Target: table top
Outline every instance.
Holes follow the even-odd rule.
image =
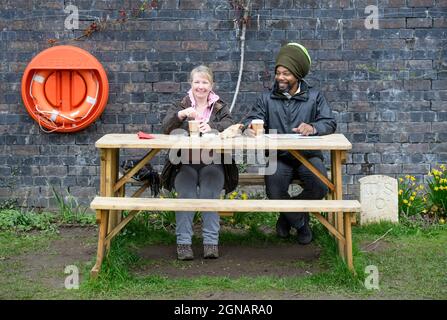
[[[137,134],[107,134],[96,141],[95,146],[98,148],[124,148],[147,149],[215,149],[228,150],[235,149],[254,150],[258,149],[283,150],[350,150],[352,145],[343,134],[334,134],[322,136],[318,136],[304,137],[297,134],[268,134],[257,137],[250,137],[242,136],[231,138],[222,139],[218,136],[202,137],[193,137],[177,135],[152,134],[154,139],[139,139]]]

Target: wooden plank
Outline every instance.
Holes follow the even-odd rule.
[[[133,211],[129,212],[128,216],[121,221],[107,236],[105,239],[105,243],[110,246],[110,243],[113,238],[133,219],[140,211],[134,210],[136,211]]]
[[[136,165],[120,178],[118,182],[114,185],[114,191],[116,191],[121,188],[121,186],[128,182],[132,177],[135,174],[149,161],[161,150],[158,149],[153,149],[145,155]]]
[[[338,240],[344,243],[345,243],[345,239],[342,234],[339,233],[323,216],[319,213],[313,213],[318,220],[327,228],[329,232],[335,236]]]
[[[264,175],[260,175],[252,173],[240,173],[239,176],[238,185],[243,186],[253,185],[257,186],[261,186],[265,184],[265,182]],[[303,183],[299,180],[295,178],[292,182],[292,184],[296,184],[300,185]]]
[[[105,239],[107,232],[108,218],[108,214],[109,214],[107,210],[100,210],[101,211],[97,212],[101,217],[101,223],[100,223],[98,240],[97,257],[96,262],[91,271],[91,274],[92,278],[97,278],[99,272],[101,267],[104,256],[105,248]]]
[[[118,190],[117,195],[119,197],[125,197],[125,185],[124,185]],[[121,210],[119,213],[118,211],[117,220],[117,224],[118,224],[122,221],[123,217],[123,213]]]
[[[307,168],[321,180],[329,189],[333,191],[335,188],[334,184],[325,176],[319,171],[303,156],[297,151],[295,150],[289,150],[290,153],[296,158]]]
[[[155,134],[153,139],[138,139],[137,134],[108,134],[96,141],[95,146],[98,148],[124,148],[157,149],[211,149],[232,150],[237,149],[250,150],[265,149],[288,150],[350,150],[352,145],[343,134],[334,134],[312,138],[300,138],[296,137],[292,138],[271,139],[266,136],[252,137],[241,136],[229,139],[196,137],[192,138],[187,136]]]
[[[218,212],[219,216],[230,217],[232,217],[234,214],[234,212],[230,212],[220,211]]]
[[[119,149],[106,149],[106,184],[105,188],[106,196],[111,197],[115,196],[115,191],[113,187],[116,181],[118,173],[117,168],[118,165]],[[110,212],[109,219],[108,230],[112,230],[116,226],[118,222],[118,216],[116,212]],[[107,246],[107,251],[109,248]]]
[[[140,196],[150,185],[150,183],[148,182],[145,183],[131,196],[135,198]]]
[[[331,153],[331,160],[333,169],[332,176],[333,182],[336,187],[334,191],[334,200],[342,200],[343,195],[342,190],[342,181],[341,152],[334,149]],[[344,234],[344,226],[343,219],[342,215],[336,214],[336,229],[342,234]],[[344,252],[345,246],[338,240],[338,246],[340,255],[343,257],[345,256]]]
[[[353,265],[352,244],[351,223],[351,215],[353,215],[349,212],[345,212],[344,215],[344,225],[345,237],[346,241],[345,246],[346,262],[348,267],[352,272],[354,269]]]
[[[142,198],[128,198],[104,197],[95,197],[90,206],[93,209],[132,210],[139,210],[160,211],[164,210],[175,211],[214,211],[237,212],[318,212],[337,211],[360,212],[361,208],[360,203],[356,200],[232,200],[210,199],[204,199]]]

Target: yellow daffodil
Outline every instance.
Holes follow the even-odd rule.
[[[408,202],[409,201],[405,199],[404,198],[403,203],[407,204]]]
[[[247,200],[248,199],[248,195],[246,193],[242,193],[241,197],[243,200]]]
[[[413,176],[410,177],[411,181],[415,181],[417,179]]]
[[[399,191],[399,195],[402,195],[403,194],[403,190],[401,188]]]
[[[446,170],[446,169],[445,165],[441,165],[440,168],[442,171]]]
[[[434,187],[434,190],[437,191],[440,189],[438,187]]]
[[[405,177],[406,179],[410,179],[410,175],[406,175]]]
[[[399,182],[403,182],[403,178],[399,178]]]
[[[416,192],[414,192],[413,191],[412,196],[416,196]]]
[[[412,195],[409,199],[410,201],[414,201],[415,199],[414,195],[413,197]]]

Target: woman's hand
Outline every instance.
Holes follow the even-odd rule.
[[[201,133],[205,133],[210,131],[212,130],[208,123],[204,122],[201,122],[199,125],[199,130]]]
[[[184,109],[178,112],[178,117],[180,120],[184,120],[188,118],[191,119],[195,119],[197,115],[197,114],[196,110],[192,107],[190,107],[185,109]]]

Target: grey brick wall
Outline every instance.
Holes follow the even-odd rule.
[[[217,82],[216,91],[230,104],[236,84],[240,54],[236,28],[233,21],[237,16],[229,1],[203,0],[159,0],[157,9],[145,12],[138,20],[130,20],[120,25],[111,25],[84,41],[73,42],[96,17],[116,20],[120,9],[138,8],[143,1],[96,0],[51,1],[1,0],[0,8],[0,199],[16,198],[24,205],[46,207],[53,205],[51,187],[67,190],[86,204],[98,191],[98,154],[93,143],[105,133],[157,132],[168,104],[183,95],[188,88],[187,77],[193,66],[204,62],[214,69]],[[309,49],[314,62],[307,81],[322,90],[332,105],[339,124],[338,131],[344,133],[354,145],[344,168],[346,197],[358,197],[358,179],[369,174],[383,174],[394,176],[411,173],[421,179],[433,165],[447,162],[447,0],[385,0],[381,1],[349,0],[254,0],[246,43],[246,60],[241,88],[234,114],[237,120],[247,113],[259,93],[271,85],[275,55],[282,44],[288,41],[299,41]],[[110,81],[109,104],[99,120],[82,132],[71,134],[45,134],[28,115],[20,97],[20,83],[23,72],[30,59],[42,50],[49,47],[48,39],[58,39],[58,44],[73,44],[88,50],[103,63]],[[80,7],[80,30],[72,31],[64,29],[64,7],[70,3]],[[365,7],[370,4],[379,5],[379,30],[369,30],[364,27]],[[126,152],[123,156],[139,156],[140,152]],[[163,164],[159,157],[154,165]]]

